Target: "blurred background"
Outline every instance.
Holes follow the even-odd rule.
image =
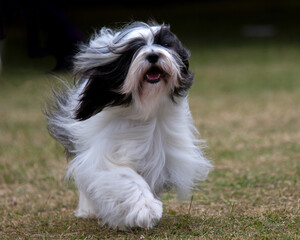
[[[207,46],[233,45],[264,43],[279,43],[298,44],[300,39],[300,2],[295,0],[279,1],[258,0],[250,1],[200,0],[170,1],[166,0],[142,1],[111,1],[107,0],[97,1],[70,2],[66,1],[44,1],[2,0],[0,4],[0,33],[2,68],[18,67],[22,68],[26,65],[31,65],[38,68],[42,66],[50,71],[70,70],[72,57],[76,51],[78,43],[86,42],[92,34],[103,26],[118,27],[129,21],[138,20],[146,21],[152,18],[159,23],[165,23],[170,24],[172,29],[188,47]],[[32,62],[33,58],[41,60]]]
[[[34,239],[49,239],[90,239],[90,234],[103,237],[112,234],[110,239],[124,238],[141,239],[140,232],[131,233],[107,232],[106,228],[99,228],[96,221],[77,220],[72,214],[77,204],[77,195],[74,185],[65,185],[63,179],[67,164],[62,147],[49,136],[43,111],[47,97],[51,95],[51,85],[57,86],[57,78],[71,80],[72,58],[77,51],[78,44],[88,41],[89,37],[103,26],[118,27],[129,21],[154,19],[159,23],[171,24],[171,29],[191,52],[190,67],[196,78],[188,97],[195,123],[208,147],[203,150],[215,166],[208,178],[193,195],[193,207],[190,202],[178,203],[174,193],[166,193],[161,197],[164,203],[164,217],[155,230],[142,234],[150,239],[174,239],[204,236],[210,239],[292,239],[299,237],[300,140],[300,0],[251,0],[237,1],[215,0],[200,0],[168,1],[164,0],[140,1],[103,0],[95,1],[50,1],[0,0],[0,51],[1,55],[0,92],[0,239]],[[175,229],[169,223],[177,222]]]

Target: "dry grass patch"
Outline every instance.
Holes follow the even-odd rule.
[[[97,220],[85,220],[75,218],[72,213],[77,206],[77,194],[73,184],[67,185],[63,179],[67,164],[62,149],[47,133],[45,120],[41,112],[45,97],[49,93],[47,79],[40,73],[27,73],[22,75],[23,81],[19,81],[20,73],[11,72],[3,76],[0,93],[0,239],[299,239],[300,160],[300,97],[299,93],[300,85],[293,80],[300,75],[298,68],[300,60],[292,49],[282,50],[285,57],[292,53],[289,59],[272,57],[280,55],[275,48],[271,50],[262,67],[259,59],[261,48],[250,54],[252,49],[247,49],[224,51],[219,54],[218,50],[203,51],[194,57],[194,69],[199,69],[200,77],[190,95],[191,108],[198,128],[208,147],[205,151],[215,166],[207,181],[201,184],[199,189],[193,192],[193,200],[179,202],[173,192],[163,193],[164,217],[153,230],[137,229],[130,232],[120,232],[99,226]],[[271,76],[275,76],[275,86],[272,87],[270,76],[266,79],[267,83],[262,83],[262,79],[253,78],[250,85],[249,79],[253,76],[255,68],[257,76],[267,69]],[[224,67],[218,68],[221,74],[215,75],[214,59]],[[287,80],[280,82],[280,76],[286,76]],[[239,79],[232,78],[233,74],[239,75]],[[238,61],[245,52],[249,54]],[[240,71],[231,73],[240,66]],[[280,67],[282,62],[288,69]],[[230,60],[231,52],[234,60]]]

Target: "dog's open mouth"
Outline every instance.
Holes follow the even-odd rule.
[[[161,78],[163,77],[164,73],[160,68],[156,67],[153,67],[149,69],[145,74],[144,79],[149,83],[154,84],[160,82]]]

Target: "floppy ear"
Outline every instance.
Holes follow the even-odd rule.
[[[174,90],[174,94],[178,96],[186,96],[187,92],[192,85],[194,81],[194,75],[189,69],[189,63],[190,53],[187,49],[183,47],[180,41],[176,50],[180,58],[182,63],[180,68],[181,70],[181,78],[179,82],[179,87],[176,87]]]
[[[97,67],[88,71],[87,73],[88,75],[87,79],[88,79],[83,91],[80,96],[79,103],[78,107],[76,111],[76,119],[80,120],[84,120],[101,111],[106,107],[110,106],[127,105],[131,102],[131,96],[118,93],[125,79],[130,65],[131,59],[129,54],[125,54],[113,62],[106,65]],[[84,75],[81,75],[81,78],[84,78]]]
[[[181,42],[177,37],[178,36],[174,35],[176,39],[174,44],[173,47],[174,51],[178,54],[179,58],[179,63],[180,67],[181,77],[179,80],[179,86],[175,88],[173,94],[176,96],[180,96],[182,97],[187,95],[187,91],[189,90],[192,85],[194,81],[194,75],[189,69],[189,65],[190,51],[183,46]]]
[[[91,69],[87,67],[84,72],[84,68],[78,73],[80,74],[79,83],[87,81],[79,100],[79,104],[75,114],[76,119],[80,120],[84,120],[98,113],[107,107],[118,106],[122,105],[127,106],[131,103],[132,98],[131,94],[126,94],[120,93],[120,91],[126,78],[128,72],[133,58],[138,49],[145,45],[145,40],[137,38],[127,42],[119,44],[119,49],[115,46],[106,48],[108,52],[107,57],[110,53],[112,61],[107,61],[110,63],[95,67]],[[82,54],[77,57],[77,61],[82,61],[86,60],[86,64],[89,64],[91,60],[88,57],[83,60],[79,58]],[[100,55],[106,53],[99,53]]]

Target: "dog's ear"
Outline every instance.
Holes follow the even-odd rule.
[[[144,39],[136,39],[125,42],[119,40],[117,45],[109,45],[104,48],[102,48],[100,52],[92,46],[86,47],[85,53],[81,52],[77,57],[76,63],[80,66],[75,73],[78,78],[78,84],[82,83],[86,81],[84,89],[80,96],[78,108],[76,109],[75,118],[79,120],[84,120],[102,111],[105,107],[127,105],[131,103],[132,98],[131,94],[126,94],[120,93],[120,91],[126,78],[128,72],[133,58],[137,50],[141,47],[146,44]],[[98,64],[96,67],[97,59],[99,60]]]
[[[185,48],[179,40],[178,39],[178,43],[175,49],[175,50],[178,54],[180,58],[182,63],[180,69],[181,67],[181,79],[179,82],[179,87],[176,87],[174,90],[175,95],[181,96],[185,96],[192,85],[194,81],[194,75],[189,69],[189,65],[190,51]]]
[[[113,62],[103,66],[99,66],[87,72],[87,82],[80,97],[78,107],[76,111],[76,119],[81,120],[85,120],[101,111],[106,107],[110,106],[127,105],[131,102],[131,96],[122,94],[119,91],[126,77],[129,67],[129,63],[131,62],[130,55],[124,55]],[[83,78],[83,75],[80,77]]]
[[[98,33],[93,36],[88,44],[83,44],[79,47],[79,51],[74,60],[74,75],[75,83],[79,86],[82,84],[86,84],[79,98],[79,102],[75,114],[75,118],[79,120],[84,120],[96,113],[100,111],[114,99],[117,99],[118,94],[111,91],[115,89],[121,80],[120,72],[114,74],[112,70],[117,63],[116,60],[118,56],[112,54],[109,48],[110,44],[114,38],[115,34],[111,29],[106,28],[102,28],[99,33]]]
[[[174,89],[173,95],[178,96],[182,96],[180,97],[186,96],[188,91],[192,85],[194,81],[194,75],[189,69],[189,64],[190,52],[180,43],[182,42],[178,42],[177,46],[176,46],[175,50],[178,54],[180,58],[180,62],[182,63],[180,68],[181,76],[179,83],[179,86]]]

